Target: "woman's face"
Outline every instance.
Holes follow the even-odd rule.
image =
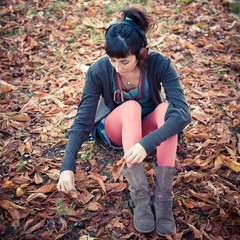
[[[135,55],[129,55],[128,57],[124,58],[113,58],[109,57],[110,61],[112,65],[118,73],[122,76],[126,75],[131,72],[132,72],[136,69],[138,61],[138,60]]]

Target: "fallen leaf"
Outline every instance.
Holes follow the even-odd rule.
[[[70,194],[72,198],[76,199],[79,203],[84,204],[88,203],[93,197],[94,199],[94,195],[93,195],[90,193],[85,189],[84,188],[82,193],[80,193],[77,191],[72,191]]]
[[[92,237],[91,237],[88,235],[83,235],[85,236],[82,236],[78,239],[81,240],[96,240],[96,238]]]
[[[34,178],[34,180],[36,184],[40,184],[43,183],[43,179],[42,178],[38,173],[35,173]]]
[[[64,231],[66,228],[67,230],[68,224],[61,216],[60,221],[62,225],[61,229],[60,230],[60,231]]]
[[[91,202],[88,206],[87,208],[91,211],[98,211],[103,210],[102,206],[97,202]]]
[[[206,124],[210,121],[212,117],[208,115],[202,111],[196,109],[191,112],[192,117],[193,117],[199,121],[205,124]]]
[[[30,209],[25,207],[20,206],[13,203],[8,200],[0,200],[0,206],[9,212],[9,213],[13,219],[22,219],[27,217],[30,213]]]
[[[106,188],[104,183],[103,180],[102,176],[99,174],[93,174],[89,176],[91,177],[91,178],[97,181],[100,186],[104,192],[105,194],[106,192]]]
[[[121,221],[120,223],[120,218],[115,218],[117,219],[114,219],[110,222],[109,222],[105,228],[111,230],[111,232],[113,228],[120,228],[122,231],[125,227]]]
[[[3,93],[7,93],[11,91],[11,90],[15,90],[17,88],[15,86],[8,83],[0,79],[0,84],[1,92]]]
[[[29,122],[30,120],[30,116],[29,118],[28,114],[23,113],[19,115],[11,118],[13,120],[23,122]]]
[[[214,173],[218,171],[223,165],[224,164],[220,156],[216,156],[218,157],[216,158],[214,164],[214,168],[211,169],[211,172],[215,172]]]
[[[27,199],[25,204],[33,200],[41,198],[39,199],[46,199],[47,197],[45,194],[41,193],[34,193],[30,195]]]
[[[196,192],[191,189],[188,190],[192,196],[196,198],[202,199],[205,200],[203,199],[208,199],[213,197],[213,193],[210,192],[206,193],[200,193]]]
[[[203,178],[203,175],[200,173],[194,171],[191,171],[187,172],[187,173],[183,175],[184,181],[184,183],[187,183],[192,181],[196,182],[195,181]]]
[[[194,226],[192,224],[188,223],[188,225],[192,230],[194,235],[194,239],[203,239],[201,232]]]
[[[114,182],[116,182],[119,178],[121,175],[121,171],[124,167],[126,165],[126,161],[122,159],[120,160],[113,166],[112,171]]]
[[[41,188],[34,190],[29,191],[29,192],[36,193],[47,193],[51,192],[56,191],[56,184],[52,183],[51,184],[42,186]]]
[[[213,209],[218,207],[217,204],[215,206],[210,204],[207,204],[204,202],[195,201],[191,199],[183,199],[182,201],[186,208],[192,209],[194,208],[209,209]]]
[[[189,42],[187,41],[185,41],[185,43],[186,47],[192,50],[197,50],[198,48]]]
[[[30,228],[26,231],[26,234],[28,234],[36,231],[42,228],[43,228],[44,224],[45,226],[46,220],[47,219],[43,219],[35,225]]]
[[[236,172],[240,172],[240,163],[236,162],[237,161],[232,160],[226,156],[224,155],[220,155],[221,160],[231,169]]]
[[[52,170],[48,170],[46,173],[50,178],[56,181],[59,179],[60,171],[56,169],[50,169]]]

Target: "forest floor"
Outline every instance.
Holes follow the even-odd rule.
[[[150,49],[161,52],[169,56],[180,74],[182,83],[192,114],[192,121],[186,128],[178,146],[178,150],[173,190],[175,198],[174,214],[177,228],[174,237],[166,236],[167,239],[201,239],[218,240],[225,239],[238,240],[240,235],[239,175],[240,165],[240,30],[239,1],[216,0],[164,1],[144,1],[54,0],[1,0],[0,5],[0,148],[0,239],[66,239],[161,239],[155,232],[145,235],[139,233],[133,228],[132,213],[128,205],[129,196],[126,182],[119,173],[122,151],[113,150],[102,142],[86,141],[78,154],[76,180],[77,193],[67,196],[59,193],[56,189],[61,164],[67,142],[66,131],[72,124],[82,93],[86,71],[100,56],[104,55],[104,34],[107,27],[118,20],[120,10],[132,5],[144,7],[153,17],[155,26],[148,35]],[[154,153],[144,161],[144,166],[152,187],[153,173],[152,168],[156,159]]]

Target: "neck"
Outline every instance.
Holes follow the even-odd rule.
[[[139,76],[141,71],[140,70],[140,69],[137,65],[132,71],[125,74],[126,75],[121,75],[121,78],[125,80],[130,80],[136,78],[138,77],[136,76]]]
[[[141,71],[138,67],[133,70],[135,71],[132,71],[128,74],[123,76],[119,75],[122,83],[122,87],[126,89],[133,89],[138,87],[140,80],[141,75]]]

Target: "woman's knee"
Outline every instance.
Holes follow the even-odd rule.
[[[121,105],[124,107],[125,112],[130,114],[132,113],[141,112],[141,106],[137,101],[133,100],[129,100],[125,102]]]
[[[156,110],[158,114],[166,116],[164,115],[166,114],[169,104],[168,102],[164,102],[164,103],[159,104],[155,110]]]

